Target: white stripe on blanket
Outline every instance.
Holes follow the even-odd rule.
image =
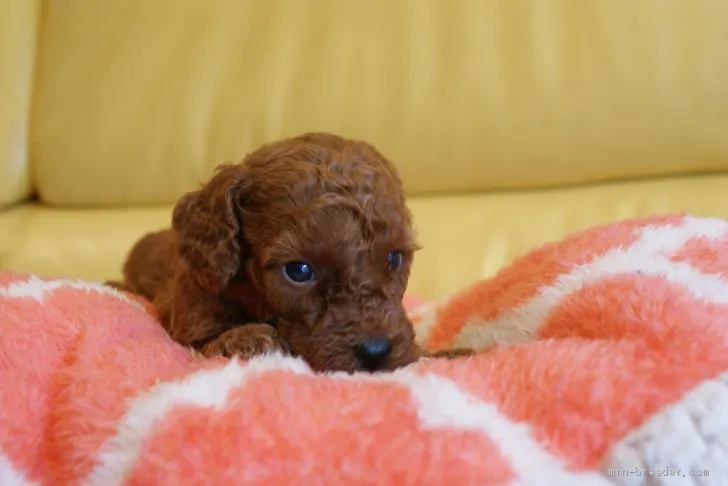
[[[4,454],[0,453],[0,485],[5,486],[37,486],[37,483],[28,481],[22,472],[14,467],[8,458]]]
[[[64,288],[68,288],[108,295],[138,308],[144,311],[144,306],[138,302],[128,297],[123,293],[113,288],[103,285],[89,282],[64,279],[57,279],[49,281],[45,281],[31,274],[27,280],[14,282],[4,287],[0,287],[0,297],[12,298],[19,297],[27,297],[42,302],[45,295],[57,289]]]
[[[528,424],[513,422],[500,412],[496,406],[473,397],[461,390],[451,381],[433,374],[425,374],[420,376],[412,375],[407,380],[400,380],[401,384],[408,387],[418,403],[418,415],[423,425],[433,428],[447,428],[476,430],[489,437],[498,447],[504,458],[508,461],[516,476],[511,485],[546,486],[598,486],[611,484],[599,473],[568,472],[561,460],[545,450],[533,439]]]
[[[728,283],[718,275],[704,274],[685,263],[669,261],[669,257],[682,248],[689,239],[699,237],[717,239],[728,235],[728,223],[722,220],[699,218],[686,218],[683,224],[675,226],[654,226],[643,228],[640,237],[626,249],[615,249],[589,263],[574,267],[569,273],[559,277],[555,283],[540,290],[533,298],[521,305],[506,311],[492,320],[472,318],[459,334],[453,347],[470,347],[481,348],[496,344],[501,346],[532,341],[544,321],[567,296],[606,277],[634,273],[663,277],[672,283],[683,286],[697,298],[721,304],[728,304]],[[425,340],[427,336],[419,336],[419,340]],[[428,332],[426,326],[422,332]]]

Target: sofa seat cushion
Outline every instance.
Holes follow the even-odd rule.
[[[432,196],[410,199],[423,250],[417,254],[409,290],[429,299],[441,298],[461,289],[463,285],[491,275],[515,257],[544,242],[557,240],[568,232],[620,219],[662,213],[688,212],[697,215],[728,217],[728,175],[699,176],[561,189],[487,193],[452,196]],[[138,207],[111,209],[57,209],[34,205],[24,205],[0,213],[0,268],[46,275],[103,281],[118,278],[125,254],[142,234],[169,226],[172,206]]]

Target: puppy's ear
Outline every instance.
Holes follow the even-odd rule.
[[[220,294],[241,266],[247,250],[242,231],[242,221],[240,217],[240,207],[244,198],[250,187],[249,180],[242,165],[222,165],[217,168],[214,176],[202,189],[183,195],[173,210],[172,225],[178,236],[179,254],[191,269],[192,276],[203,289],[214,294]]]

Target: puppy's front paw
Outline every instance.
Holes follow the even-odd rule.
[[[277,330],[272,326],[265,324],[245,324],[227,331],[211,342],[205,345],[201,350],[202,354],[206,357],[221,356],[229,357],[238,356],[244,359],[248,359],[272,351],[287,351],[280,339]]]

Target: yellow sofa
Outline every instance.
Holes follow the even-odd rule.
[[[650,0],[575,1],[571,0],[123,0],[5,0],[0,3],[0,243],[0,268],[41,274],[100,280],[117,277],[125,252],[141,234],[168,224],[174,199],[204,180],[218,163],[236,160],[265,141],[314,129],[370,140],[395,161],[403,175],[424,248],[417,257],[410,289],[430,298],[440,297],[493,272],[529,248],[583,227],[653,213],[686,211],[700,215],[728,216],[728,4],[725,0],[658,1]]]

